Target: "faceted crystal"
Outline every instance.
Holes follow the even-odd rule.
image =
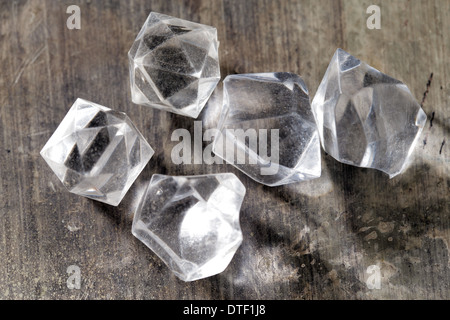
[[[341,162],[357,166],[378,169],[388,174],[391,178],[402,172],[426,121],[426,115],[409,90],[403,83],[384,74],[340,49],[335,52],[313,101],[312,107],[318,126],[322,144],[326,152]]]
[[[132,99],[134,103],[148,106],[191,117],[197,118],[216,86],[220,79],[220,70],[218,58],[218,49],[217,30],[212,27],[152,12],[147,19],[130,50],[128,54],[130,62],[130,75]]]
[[[70,192],[112,205],[117,206],[133,183],[150,159],[154,152],[150,146],[125,114],[82,99],[77,99],[59,126],[41,151],[41,155]]]
[[[265,185],[276,186],[321,177],[321,164],[320,145],[318,133],[310,105],[308,91],[304,82],[297,74],[281,72],[279,73],[246,74],[227,76],[224,82],[224,94],[223,107],[218,129],[220,133],[215,140],[213,149],[214,153],[229,162],[255,180]]]
[[[246,191],[243,185],[233,173],[196,176],[181,176],[177,177],[154,174],[141,201],[133,220],[132,233],[160,257],[174,273],[178,277],[185,281],[191,281],[211,276],[220,273],[226,268],[242,241],[242,234],[239,222],[239,212]]]

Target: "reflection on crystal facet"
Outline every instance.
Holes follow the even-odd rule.
[[[159,256],[178,277],[185,281],[191,281],[211,276],[222,272],[228,265],[242,241],[242,234],[239,222],[239,213],[246,189],[233,173],[196,176],[180,176],[176,177],[160,175],[153,176],[134,217],[132,230],[133,234]]]
[[[41,151],[41,155],[70,192],[113,205],[118,205],[134,181],[150,159],[154,152],[150,146],[125,114],[82,99],[77,99],[55,132]]]
[[[227,76],[224,82],[224,96],[223,107],[219,124],[220,135],[215,139],[214,148],[214,153],[244,172],[253,179],[261,183],[271,186],[276,186],[321,177],[321,167],[320,144],[317,129],[310,105],[308,92],[305,83],[298,75],[284,72],[278,73],[248,74]],[[230,152],[230,145],[235,151]]]
[[[152,12],[142,28],[129,52],[131,89],[133,103],[149,106],[190,117],[197,118],[216,86],[220,78],[220,71],[218,59],[218,51],[217,30],[212,27]]]
[[[342,50],[338,49],[332,59],[312,103],[312,107],[318,126],[322,144],[325,151],[341,162],[357,166],[378,169],[388,174],[391,178],[400,173],[404,170],[409,157],[426,121],[426,115],[409,90],[403,83],[380,72]]]

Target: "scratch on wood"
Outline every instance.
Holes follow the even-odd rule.
[[[441,144],[440,151],[439,149],[439,154],[442,154],[443,147],[445,144],[445,139],[444,139]]]
[[[347,214],[347,211],[342,211],[344,212],[340,212],[335,219],[335,221],[339,220],[343,215]]]
[[[430,123],[430,128],[431,128],[433,124],[432,125],[435,116],[435,112],[433,111],[431,116]]]
[[[46,134],[50,132],[50,130],[47,130],[39,132],[29,134],[28,137],[33,137]]]
[[[430,88],[433,76],[433,72],[431,73],[426,86],[426,91],[424,92],[421,104],[421,107],[423,107],[424,103],[429,91],[429,87]]]
[[[17,84],[26,68],[30,65],[32,65],[37,59],[47,48],[47,44],[46,44],[43,46],[35,52],[35,53],[31,58],[24,61],[20,67],[17,75],[14,82],[13,81],[13,86]]]

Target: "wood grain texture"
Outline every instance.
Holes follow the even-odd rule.
[[[227,0],[177,1],[160,0],[144,1],[56,1],[48,0],[18,1],[0,0],[0,299],[346,299],[415,298],[450,299],[449,247],[450,243],[449,200],[450,178],[449,166],[450,28],[450,1],[385,1],[374,0],[254,1]],[[428,116],[428,121],[413,155],[412,163],[405,173],[392,179],[377,171],[343,165],[322,152],[323,176],[317,180],[274,188],[260,185],[229,165],[174,165],[169,155],[175,143],[170,141],[172,130],[185,127],[193,133],[193,120],[131,104],[126,53],[151,10],[214,26],[218,29],[222,76],[238,73],[286,71],[301,74],[313,96],[336,48],[340,47],[408,85]],[[241,213],[244,241],[228,268],[219,275],[189,283],[178,280],[158,258],[131,234],[131,220],[142,188],[154,173],[177,175],[234,171],[248,189]],[[68,193],[38,153],[78,96],[126,112],[157,152],[117,209]],[[220,85],[202,114],[205,129],[214,125],[221,98]],[[66,8],[72,4],[81,6],[82,30],[68,30]],[[380,4],[382,29],[368,30],[366,8],[372,4]],[[382,275],[381,290],[368,290],[366,268],[371,265],[379,265]],[[66,268],[77,264],[81,270],[81,290],[68,290]]]

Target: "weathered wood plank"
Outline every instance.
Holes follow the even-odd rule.
[[[0,226],[0,299],[183,299],[187,298],[206,299],[295,299],[450,298],[449,244],[450,240],[449,203],[450,175],[449,168],[450,26],[450,1],[444,1],[295,1],[169,1],[165,0],[151,1],[6,1],[0,1]],[[188,128],[193,134],[193,120],[130,103],[127,52],[150,10],[218,27],[222,76],[237,73],[288,71],[303,75],[313,97],[335,49],[340,47],[407,84],[428,115],[428,122],[414,153],[412,166],[403,174],[391,180],[379,172],[342,165],[323,153],[323,176],[318,180],[275,188],[259,185],[229,165],[174,165],[171,161],[171,132],[177,128]],[[240,215],[245,240],[229,267],[220,275],[191,283],[182,282],[172,275],[156,256],[131,235],[131,223],[136,199],[153,173],[194,174],[233,171],[249,190]],[[78,96],[127,113],[157,152],[120,206],[115,208],[73,195],[67,192],[39,155],[40,150]],[[82,15],[82,30],[68,30],[66,8],[72,4],[80,5]],[[381,5],[381,30],[368,30],[366,8],[372,4]],[[66,268],[78,264],[82,274],[81,290],[68,290]],[[378,264],[382,273],[381,290],[367,289],[367,268]],[[207,126],[211,126],[221,94],[218,90],[201,116]]]

